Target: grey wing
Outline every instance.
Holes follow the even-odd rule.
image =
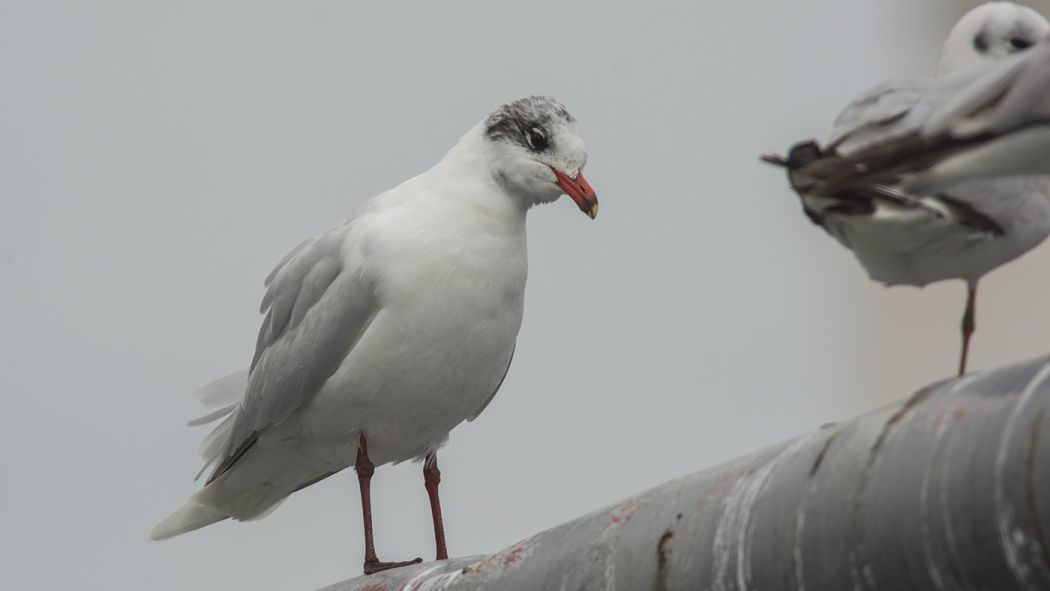
[[[1046,122],[1050,117],[1050,45],[1045,41],[1039,46],[992,64],[918,86],[915,106],[899,121],[891,122],[889,131],[865,134],[863,142],[854,142],[854,149],[839,150],[799,171],[800,175],[820,185],[816,190],[828,194],[877,179],[907,176],[906,187],[908,191],[929,191],[937,184],[916,173],[963,152],[996,135],[1007,133],[1027,124]]]
[[[993,136],[1033,122],[1046,122],[1050,116],[1050,43],[1044,41],[1041,45],[996,63],[933,81],[883,84],[855,100],[839,117],[836,131],[823,148],[801,143],[792,150],[801,156],[783,160],[796,191],[841,200],[843,196],[856,195],[864,205],[870,197],[893,199],[900,188],[906,193],[930,193],[939,186],[923,172]],[[981,215],[981,208],[971,210],[966,203],[947,195],[937,195],[956,217],[991,233],[1001,232],[992,219]]]
[[[209,482],[228,470],[254,442],[259,431],[281,422],[313,397],[332,374],[374,317],[377,309],[372,287],[359,261],[349,260],[342,253],[343,238],[348,227],[343,226],[299,246],[268,278],[262,308],[266,315],[258,336],[255,354],[249,372],[245,396],[236,409],[216,430],[222,440],[212,441],[212,461],[219,462]]]
[[[863,152],[895,138],[914,135],[921,124],[923,115],[929,112],[930,106],[923,91],[928,83],[911,81],[891,81],[876,86],[850,102],[836,118],[834,131],[824,142],[806,141],[794,144],[786,158],[774,155],[763,156],[764,161],[787,169],[793,189],[800,193],[808,192],[818,185],[842,178],[856,176],[859,171],[850,157],[853,152]]]
[[[516,348],[516,346],[512,351],[506,368],[496,387],[488,397],[478,408],[475,412],[468,417],[468,422],[471,422],[479,416],[488,406],[500,389],[505,380],[511,366]]]
[[[902,136],[917,129],[924,113],[928,113],[929,105],[924,90],[926,83],[911,81],[891,81],[877,86],[852,101],[836,118],[834,132],[822,145],[823,150],[830,152],[848,153],[880,141]]]
[[[1010,234],[1018,238],[1029,234],[1033,228],[1045,227],[1045,221],[1050,213],[1050,203],[1047,199],[1050,194],[1050,178],[1037,176],[1012,176],[1007,177],[974,181],[959,184],[943,192],[940,196],[957,208],[963,208],[974,214],[963,218],[956,217],[957,221],[973,229],[996,235]]]
[[[853,102],[839,117],[837,129],[816,157],[810,158],[791,170],[801,186],[810,191],[825,195],[837,194],[845,189],[879,182],[894,184],[904,175],[923,169],[941,157],[945,149],[944,143],[928,138],[923,132],[924,128],[962,92],[985,74],[986,70],[966,72],[950,78],[928,81],[887,83],[875,88]]]

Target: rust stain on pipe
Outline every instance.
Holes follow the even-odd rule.
[[[837,430],[827,439],[815,459],[809,473],[810,478],[814,476],[818,470],[827,452],[839,434]]]
[[[873,463],[884,442],[893,426],[900,422],[910,411],[925,400],[936,391],[940,389],[940,384],[936,384],[920,389],[905,402],[897,412],[890,416],[872,447],[869,459],[869,463]]]
[[[653,591],[669,591],[669,574],[671,555],[671,550],[667,546],[674,534],[672,530],[668,528],[659,539],[656,550],[657,556],[657,569],[652,587]]]

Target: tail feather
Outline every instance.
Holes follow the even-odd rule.
[[[215,508],[200,504],[192,499],[154,527],[147,536],[147,540],[163,540],[195,530],[228,518],[229,516]]]
[[[227,453],[229,444],[229,438],[233,424],[234,415],[229,415],[206,436],[199,446],[199,452],[205,463],[197,475],[194,480],[199,479],[200,475],[211,466],[222,461]]]
[[[200,388],[196,393],[202,404],[207,408],[215,408],[235,406],[242,400],[246,391],[249,371],[245,369],[228,375],[213,381]]]

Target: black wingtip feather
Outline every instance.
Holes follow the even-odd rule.
[[[760,160],[769,164],[783,168],[788,168],[788,162],[786,158],[777,154],[760,154]]]

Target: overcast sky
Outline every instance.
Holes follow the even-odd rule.
[[[433,165],[462,133],[503,102],[535,92],[559,97],[580,121],[591,154],[586,173],[603,206],[593,223],[566,199],[530,212],[530,271],[525,318],[513,366],[499,395],[477,422],[458,427],[441,456],[445,517],[451,554],[485,553],[658,483],[898,399],[955,369],[962,284],[886,290],[869,281],[849,253],[805,219],[781,172],[757,162],[759,152],[785,150],[794,140],[824,135],[844,102],[884,78],[928,76],[946,31],[975,2],[902,0],[688,3],[419,3],[207,1],[127,2],[2,2],[0,8],[0,248],[0,383],[5,421],[0,433],[0,551],[4,589],[38,588],[311,590],[360,573],[363,547],[356,483],[349,471],[299,493],[263,522],[219,524],[161,544],[143,542],[146,531],[196,490],[197,444],[206,431],[183,426],[200,412],[192,393],[201,384],[248,365],[254,344],[262,279],[291,246],[337,222],[371,196]],[[972,366],[983,369],[1050,350],[1050,247],[1045,245],[982,282]],[[433,558],[432,531],[418,464],[379,468],[372,493],[381,559]],[[1050,0],[1033,5],[1050,14]]]

